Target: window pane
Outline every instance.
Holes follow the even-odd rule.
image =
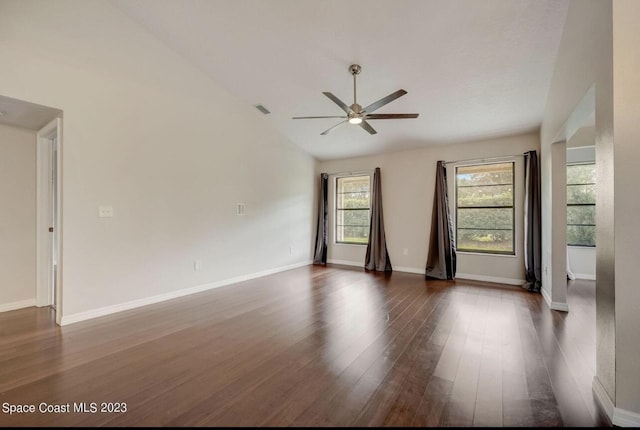
[[[595,246],[595,226],[567,226],[567,242],[569,245],[590,246]]]
[[[567,206],[567,225],[576,224],[586,224],[595,225],[595,206],[590,205],[586,206]]]
[[[350,208],[369,208],[370,196],[368,192],[349,192],[345,193],[337,194],[337,209]]]
[[[493,186],[462,187],[458,188],[458,206],[462,207],[475,206],[511,206],[513,201],[512,185],[496,185]]]
[[[491,230],[465,230],[458,230],[456,249],[461,251],[482,252],[507,253],[513,253],[513,234],[512,230],[503,230],[499,231]]]
[[[567,184],[567,204],[584,203],[595,203],[595,185],[571,185]]]
[[[465,229],[469,228],[476,229],[506,229],[510,231],[513,226],[513,211],[510,207],[503,209],[458,209],[457,226],[458,229]]]
[[[584,165],[571,165],[567,166],[567,184],[592,184],[596,182],[596,176],[595,164],[588,164]]]
[[[472,166],[461,166],[456,169],[456,248],[461,251],[500,253],[514,254],[513,235],[513,169],[514,163],[509,162]]]
[[[337,242],[348,243],[352,243],[367,244],[368,242],[369,227],[360,227],[340,226],[336,226],[337,238]]]
[[[595,213],[596,173],[595,164],[587,164],[583,165],[571,165],[567,166],[567,240],[568,245],[591,246],[595,246]]]
[[[484,185],[507,184],[513,184],[513,163],[509,162],[510,163],[501,163],[472,166],[462,166],[457,168],[457,183],[458,187],[473,185]]]
[[[368,227],[370,219],[370,210],[341,210],[341,217],[338,224],[342,225],[357,226],[361,226]]]
[[[370,204],[370,192],[369,188],[370,176],[359,176],[357,177],[352,177],[338,178],[336,190],[336,209],[349,208],[369,208]]]
[[[336,201],[335,220],[336,242],[341,243],[352,243],[367,244],[368,240],[370,217],[370,176],[355,176],[349,177],[337,178],[336,185]]]
[[[369,184],[370,176],[355,176],[353,177],[348,177],[338,178],[339,192],[369,192]]]

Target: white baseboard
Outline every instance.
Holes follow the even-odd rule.
[[[543,287],[541,289],[541,293],[545,302],[546,302],[550,309],[551,307],[551,298],[548,291]]]
[[[502,284],[515,285],[522,286],[525,282],[525,280],[510,278],[499,277],[480,275],[461,273],[456,273],[455,278],[488,282],[498,283]]]
[[[35,297],[34,299],[30,299],[19,301],[4,304],[0,304],[0,313],[30,307],[36,306],[36,302]]]
[[[550,309],[559,311],[568,312],[569,308],[567,303],[555,302],[552,301],[548,291],[542,287],[541,292],[541,293],[545,301],[549,307]]]
[[[347,260],[329,259],[328,258],[327,263],[332,264],[344,265],[358,267],[362,267],[364,270],[364,261],[360,262],[356,262]]]
[[[456,273],[455,278],[458,279],[472,280],[496,283],[521,286],[526,281],[517,279],[480,275],[460,273]],[[398,267],[393,266],[395,271],[425,275],[426,269],[424,268]]]
[[[422,268],[416,268],[397,266],[399,267],[393,266],[393,270],[395,271],[409,273],[425,275],[425,273],[426,269]]]
[[[311,260],[288,265],[223,280],[153,296],[131,301],[99,308],[83,312],[62,316],[60,324],[62,326],[99,317],[156,303],[208,290],[241,282],[273,274],[313,264]]]
[[[456,278],[496,283],[522,286],[525,282],[525,280],[481,275],[468,274],[460,273],[456,273]],[[425,268],[418,268],[399,266],[393,266],[393,271],[425,275]],[[346,260],[338,260],[330,259],[326,263],[351,266],[364,267],[364,262],[358,262]]]
[[[596,276],[592,274],[586,274],[574,273],[576,279],[585,280],[596,280]]]
[[[358,267],[362,267],[364,270],[364,262],[358,262],[346,260],[329,259],[326,263],[344,265]],[[409,273],[418,274],[424,274],[426,269],[422,269],[407,267],[397,266],[393,266],[393,271]]]
[[[615,407],[611,399],[597,377],[594,377],[592,385],[592,390],[597,401],[608,417],[614,426],[625,427],[640,427],[640,414],[638,413]]]
[[[614,426],[627,427],[633,427],[637,428],[640,427],[640,414],[623,409],[619,408],[615,408],[613,415],[612,423]]]
[[[597,376],[594,376],[592,384],[592,390],[595,397],[600,406],[609,418],[610,421],[613,421],[614,410],[615,408],[613,403]]]
[[[550,306],[551,309],[554,310],[564,312],[569,312],[569,308],[567,303],[553,302],[552,302]]]

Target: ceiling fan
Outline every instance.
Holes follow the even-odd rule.
[[[344,120],[321,133],[321,135],[326,135],[333,130],[346,122],[358,125],[371,134],[376,134],[377,132],[366,120],[389,119],[410,119],[417,118],[419,114],[373,114],[374,111],[407,93],[403,88],[363,108],[361,105],[357,104],[356,91],[356,77],[361,71],[361,65],[354,64],[349,67],[350,72],[353,76],[353,87],[354,101],[352,105],[348,106],[334,95],[329,92],[323,92],[323,94],[339,106],[347,115],[345,116],[318,116],[294,117],[291,119],[310,119],[333,118],[340,118]]]

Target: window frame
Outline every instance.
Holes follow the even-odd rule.
[[[343,246],[368,246],[368,241],[364,243],[358,242],[354,242],[338,241],[338,210],[345,210],[338,208],[338,183],[340,179],[348,178],[367,177],[369,178],[369,205],[368,209],[363,208],[351,209],[352,210],[368,210],[370,215],[368,225],[370,230],[372,203],[372,198],[373,172],[370,173],[366,172],[361,172],[357,173],[350,173],[336,174],[334,178],[334,182],[333,217],[333,244]]]
[[[568,226],[581,226],[592,227],[596,228],[596,224],[568,224],[568,217],[567,215],[566,225],[567,229],[566,245],[571,247],[588,248],[596,248],[595,237],[594,235],[594,245],[575,244],[569,243],[568,230]],[[595,218],[596,202],[595,198],[593,203],[572,203],[566,202],[567,213],[568,215],[568,208],[575,206],[590,206],[594,207],[594,216]],[[566,168],[573,166],[592,165],[596,167],[595,161],[586,161],[582,162],[574,162],[566,164]],[[597,182],[580,184],[570,184],[566,182],[567,191],[569,186],[579,186],[592,185],[597,188]]]
[[[505,160],[464,164],[455,165],[454,176],[454,182],[453,186],[454,190],[455,220],[454,226],[455,236],[456,253],[469,254],[476,254],[498,256],[513,257],[517,257],[516,242],[516,238],[517,234],[516,229],[516,184],[516,161],[513,159],[505,159]],[[495,164],[511,164],[512,181],[511,185],[512,187],[511,206],[490,206],[462,207],[462,209],[507,209],[511,208],[512,216],[511,230],[512,234],[512,251],[500,251],[469,249],[460,249],[458,246],[458,212],[459,208],[458,201],[458,169],[460,168]]]

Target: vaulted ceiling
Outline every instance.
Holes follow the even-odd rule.
[[[540,126],[569,0],[124,0],[114,0],[118,7],[248,105],[262,104],[272,112],[264,118],[285,136],[318,159],[340,158],[494,137],[536,130]],[[379,109],[376,113],[420,113],[419,119],[370,121],[378,133],[372,136],[356,125],[343,125],[324,137],[319,134],[339,121],[334,119],[292,120],[292,116],[323,115],[342,115],[340,108],[321,93],[328,90],[350,105],[353,97],[352,79],[347,67],[354,63],[362,65],[362,72],[358,77],[358,102],[365,106],[401,88],[409,93]]]

